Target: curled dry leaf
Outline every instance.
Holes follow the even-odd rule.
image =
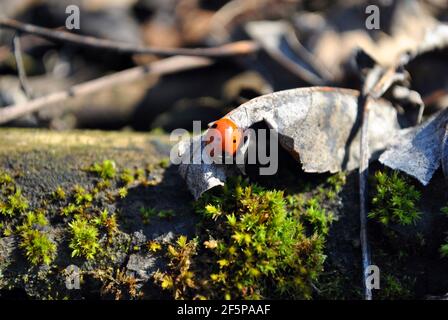
[[[245,28],[251,38],[260,43],[261,47],[275,60],[287,70],[300,79],[312,85],[323,85],[330,82],[334,79],[333,75],[323,66],[322,62],[318,61],[298,40],[291,25],[284,21],[255,21],[247,24]]]
[[[359,135],[360,115],[358,103],[359,92],[354,90],[329,88],[325,87],[309,87],[276,92],[256,98],[238,107],[225,116],[237,124],[240,129],[245,130],[254,124],[263,121],[278,134],[280,144],[298,160],[302,163],[303,170],[307,172],[332,172],[355,169],[359,163]],[[227,176],[238,174],[238,169],[236,165],[214,164],[208,164],[201,162],[201,151],[205,144],[203,134],[180,142],[175,150],[184,160],[189,159],[191,164],[180,164],[179,171],[196,199],[204,192],[215,186],[224,184]],[[389,103],[383,100],[372,100],[369,124],[369,146],[372,155],[386,148],[391,137],[395,135],[399,128],[396,111]]]
[[[393,145],[380,156],[379,161],[390,168],[402,171],[418,179],[423,185],[427,185],[435,172],[440,167],[442,156],[446,162],[446,147],[443,147],[446,142],[444,137],[446,133],[448,121],[448,109],[445,110],[432,117],[420,126],[409,129],[405,129],[399,132]]]

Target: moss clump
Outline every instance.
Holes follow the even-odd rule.
[[[162,288],[171,290],[175,299],[180,299],[185,297],[188,295],[188,291],[198,289],[198,286],[195,282],[195,273],[192,269],[192,259],[196,254],[198,243],[197,239],[187,241],[187,237],[183,236],[179,236],[179,237],[174,245],[169,245],[167,250],[170,261],[167,266],[172,270],[170,274],[157,271],[154,276],[156,283],[159,283]]]
[[[411,299],[413,295],[412,291],[415,284],[415,279],[403,275],[400,279],[392,274],[386,274],[381,276],[381,289],[377,291],[377,295],[376,298],[380,300],[396,300]]]
[[[152,218],[156,218],[155,217],[163,219],[169,219],[175,216],[175,215],[174,211],[170,210],[158,210],[154,208],[149,208],[141,207],[140,209],[140,213],[142,220],[143,224],[149,224]]]
[[[56,246],[54,242],[52,242],[48,236],[40,230],[31,229],[21,232],[21,241],[19,245],[25,251],[25,255],[31,263],[35,265],[43,263],[49,265],[54,259],[56,252]]]
[[[61,201],[66,199],[66,194],[63,188],[59,186],[58,186],[54,192],[52,193],[51,198],[57,201]]]
[[[99,216],[94,219],[94,223],[105,230],[107,234],[109,241],[118,231],[118,226],[116,214],[109,214],[108,210],[104,209],[100,214]]]
[[[14,180],[8,173],[4,172],[0,172],[0,186],[3,187],[14,183]]]
[[[240,178],[228,182],[223,188],[223,192],[218,195],[211,193],[205,194],[195,205],[197,212],[203,216],[198,238],[189,241],[184,237],[179,238],[175,246],[169,246],[167,256],[170,261],[169,266],[170,272],[156,274],[156,281],[165,289],[171,290],[175,298],[246,299],[277,298],[308,299],[312,298],[312,287],[322,270],[325,257],[323,252],[326,234],[332,219],[313,199],[303,206],[296,204],[302,201],[293,197],[285,197],[282,191],[264,189],[255,184],[251,185]]]
[[[157,241],[149,241],[146,246],[147,246],[148,251],[153,252],[157,252],[161,250],[162,249],[162,245]]]
[[[73,214],[79,210],[81,208],[77,207],[74,203],[69,203],[67,206],[60,209],[60,214],[63,216],[69,216]]]
[[[23,249],[29,262],[35,265],[42,264],[50,265],[56,254],[56,245],[49,237],[46,233],[38,229],[40,227],[48,226],[48,221],[43,212],[31,212],[26,215],[24,223],[16,229],[19,231],[20,240],[19,247]]]
[[[445,258],[448,257],[448,243],[444,244],[443,244],[440,249],[441,256]]]
[[[128,189],[125,187],[121,187],[123,188],[119,188],[118,191],[118,196],[121,198],[119,199],[124,199],[128,194]]]
[[[23,197],[22,193],[20,188],[16,187],[14,192],[11,194],[7,196],[6,201],[0,201],[0,214],[11,217],[20,214],[24,213],[28,208],[29,206],[28,202],[25,197]]]
[[[159,165],[160,167],[165,169],[169,167],[170,163],[170,162],[169,158],[166,158],[162,159],[159,163]]]
[[[100,280],[102,284],[101,291],[101,296],[110,296],[116,300],[123,299],[135,299],[139,298],[142,294],[138,288],[138,281],[132,276],[127,274],[126,269],[115,269],[110,267],[105,269],[98,269],[88,273],[93,276],[93,278]]]
[[[329,232],[330,225],[334,221],[334,217],[332,212],[327,212],[320,204],[320,199],[319,195],[310,198],[306,200],[299,196],[288,196],[286,199],[287,207],[293,214],[297,219],[301,219],[303,223],[311,227],[312,232],[326,236]]]
[[[113,179],[115,176],[117,172],[116,165],[114,161],[110,160],[105,160],[101,163],[96,163],[89,168],[88,169],[89,172],[95,173],[99,175],[102,179]]]
[[[92,202],[93,200],[93,195],[85,190],[84,188],[78,185],[77,184],[74,188],[74,196],[75,202],[77,205],[88,204]]]
[[[119,170],[110,159],[83,169],[82,185],[67,185],[68,182],[63,183],[65,189],[57,185],[44,196],[40,193],[30,203],[23,195],[13,177],[19,177],[17,173],[13,175],[0,171],[0,238],[14,236],[17,241],[17,249],[23,257],[20,261],[20,268],[15,267],[5,285],[16,285],[21,281],[42,297],[48,290],[50,298],[58,296],[61,273],[54,271],[63,269],[72,262],[79,265],[73,257],[92,260],[87,264],[89,271],[83,266],[80,271],[82,276],[95,272],[102,284],[101,294],[118,298],[138,298],[141,293],[141,285],[129,272],[126,268],[121,268],[125,255],[130,254],[132,249],[130,235],[119,230],[118,217],[120,206],[116,203],[118,199],[126,197],[130,186],[158,184],[154,174],[149,178],[147,169],[139,168]],[[162,250],[162,245],[154,241],[134,248],[152,253]],[[153,210],[155,218],[168,218],[174,215],[173,211],[164,210],[160,211]],[[45,264],[51,268],[22,268],[22,260],[26,260],[33,266]],[[6,266],[5,261],[0,261],[0,267]],[[67,254],[72,256],[72,261],[66,259]],[[28,177],[24,177],[24,181],[32,181]],[[74,293],[74,297],[79,297],[79,293]],[[159,168],[157,163],[153,168]],[[55,260],[57,254],[60,259]]]
[[[120,175],[120,180],[123,184],[127,186],[131,184],[135,181],[135,177],[133,171],[130,169],[124,169],[122,173]]]
[[[100,245],[98,241],[98,236],[99,232],[97,227],[86,219],[78,215],[74,220],[69,223],[69,227],[71,235],[71,240],[69,246],[72,250],[72,257],[82,256],[88,259],[93,259],[97,253],[100,249]]]
[[[375,174],[375,194],[372,199],[373,208],[369,214],[369,218],[376,219],[386,226],[390,223],[395,223],[403,225],[409,225],[415,223],[419,218],[421,214],[418,209],[417,203],[421,196],[420,192],[396,171],[392,172],[390,175],[384,172],[378,171]]]

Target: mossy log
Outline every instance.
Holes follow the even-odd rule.
[[[0,129],[0,172],[5,172],[14,177],[15,182],[29,203],[29,209],[43,208],[50,221],[49,231],[58,248],[55,262],[56,268],[39,267],[31,266],[18,246],[19,237],[15,234],[0,237],[0,289],[23,289],[28,296],[40,298],[53,297],[60,298],[94,295],[107,284],[106,278],[112,278],[118,270],[133,271],[143,284],[160,266],[154,257],[138,253],[137,247],[144,246],[149,239],[168,241],[176,234],[190,235],[194,229],[196,219],[191,206],[192,198],[175,167],[166,165],[171,145],[167,135],[142,134],[127,132],[107,132],[91,131],[57,132],[41,130],[13,129]],[[97,201],[94,206],[99,210],[106,209],[110,212],[118,212],[119,231],[114,238],[114,243],[104,255],[104,259],[96,259],[92,261],[79,258],[71,258],[68,246],[68,223],[59,217],[62,204],[53,203],[51,193],[60,187],[69,195],[75,186],[80,186],[86,190],[92,190],[102,179],[86,170],[95,163],[100,163],[105,160],[113,160],[117,168],[117,175],[126,168],[134,172],[139,172],[142,183],[133,183],[128,188],[126,197],[122,199],[113,196],[119,188],[119,181],[111,186],[108,194]],[[62,270],[70,264],[74,264],[87,273],[102,270],[104,275],[94,275],[103,280],[99,287],[82,290],[66,291],[65,280]],[[151,208],[157,210],[170,210],[177,215],[168,219],[155,218],[149,223],[143,223],[140,208]],[[13,230],[19,222],[18,218],[4,219],[3,224]]]
[[[57,253],[51,266],[31,264],[19,244],[21,240],[16,228],[23,222],[23,215],[0,218],[3,224],[0,236],[0,295],[25,296],[35,298],[133,298],[140,294],[147,298],[159,298],[163,296],[161,290],[153,284],[152,277],[155,271],[165,269],[166,261],[161,254],[154,254],[146,248],[148,241],[170,242],[178,235],[194,236],[199,217],[194,212],[193,199],[175,166],[167,165],[171,144],[167,135],[119,132],[79,131],[67,132],[21,129],[0,129],[0,172],[10,174],[29,204],[28,210],[43,210],[49,221],[44,230],[57,245]],[[448,293],[447,260],[440,257],[439,247],[445,240],[448,222],[439,209],[447,203],[444,177],[439,171],[428,186],[424,188],[415,183],[422,194],[419,206],[423,217],[413,226],[386,226],[370,221],[369,231],[374,263],[381,267],[381,289],[373,293],[379,298],[423,298]],[[332,224],[325,251],[328,256],[320,283],[316,284],[316,297],[329,298],[360,298],[361,284],[357,172],[347,174],[347,181],[335,203],[322,205],[333,212],[338,220]],[[116,163],[116,173],[112,183],[97,193],[89,210],[96,212],[106,211],[116,214],[119,226],[111,240],[103,231],[99,237],[102,250],[93,260],[71,255],[69,222],[71,218],[60,213],[73,199],[73,190],[78,186],[90,192],[101,185],[104,179],[89,170],[94,163],[102,163],[105,159]],[[301,193],[305,184],[308,193],[319,187],[322,175],[306,174],[300,171],[295,161],[281,151],[279,171],[275,177],[253,177],[249,168],[248,175],[266,188],[284,189],[287,194]],[[67,278],[66,267],[76,265],[81,273],[80,290],[70,290],[66,284]],[[166,218],[156,217],[145,218],[141,208],[175,212],[175,216]],[[123,186],[120,175],[124,172],[132,172],[136,180],[127,186],[127,195],[119,196],[119,190]],[[55,200],[53,192],[59,188],[67,194],[67,200]],[[385,168],[374,162],[372,171]]]

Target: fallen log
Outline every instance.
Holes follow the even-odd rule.
[[[29,206],[14,216],[0,215],[0,296],[43,298],[136,298],[141,295],[145,298],[164,298],[164,291],[154,285],[153,274],[158,270],[164,271],[167,265],[161,250],[157,254],[148,249],[148,242],[155,240],[163,244],[171,243],[181,234],[193,238],[200,217],[194,212],[193,199],[176,167],[167,162],[171,145],[167,135],[126,132],[74,131],[68,132],[0,128],[0,203],[7,201],[4,173],[11,177]],[[440,214],[441,207],[447,204],[443,173],[438,171],[427,187],[412,183],[422,192],[419,207],[421,219],[414,225],[404,227],[395,225],[384,226],[369,218],[369,234],[375,254],[371,261],[381,269],[381,288],[373,291],[373,299],[416,298],[443,296],[448,290],[446,272],[448,261],[440,256],[439,248],[445,240],[448,227],[447,218]],[[326,262],[318,282],[313,284],[315,298],[362,298],[360,259],[357,174],[353,172],[347,174],[346,183],[332,203],[323,203],[322,207],[334,213],[336,220],[331,226],[325,246]],[[73,255],[70,245],[72,237],[70,225],[77,213],[66,213],[71,203],[86,216],[101,216],[101,212],[116,216],[118,225],[112,237],[100,226],[98,240],[101,247],[93,259]],[[306,198],[320,192],[318,182],[324,175],[302,173],[287,153],[280,156],[279,172],[273,177],[257,177],[248,172],[252,179],[267,188],[284,190],[288,194],[300,194]],[[23,240],[17,228],[23,225],[26,214],[30,211],[43,213],[49,223],[37,229],[48,235],[57,248],[53,262],[48,266],[43,264],[33,265],[27,258],[25,249],[19,245]],[[67,272],[69,265],[78,269],[80,277],[79,290],[73,289],[76,284]],[[175,213],[166,217],[145,215],[149,212]],[[380,164],[372,163],[372,172],[385,169]],[[103,177],[112,176],[109,186]],[[124,184],[126,180],[126,194],[121,193]],[[93,200],[86,199],[86,194],[92,195]],[[65,194],[65,200],[61,195],[61,189]]]
[[[196,221],[192,211],[190,194],[174,167],[167,167],[170,147],[168,136],[119,132],[82,131],[76,132],[55,132],[42,130],[0,129],[0,173],[6,173],[15,180],[28,204],[28,210],[43,209],[50,224],[44,228],[57,245],[57,254],[52,267],[35,267],[28,262],[19,246],[20,238],[16,232],[8,233],[8,226],[13,230],[19,223],[19,217],[6,218],[0,217],[3,224],[0,240],[0,289],[23,289],[27,296],[39,298],[69,296],[74,298],[86,295],[92,296],[107,284],[114,283],[118,270],[126,270],[128,277],[132,272],[138,280],[137,285],[141,287],[160,266],[160,261],[153,256],[135,249],[143,247],[151,239],[168,242],[174,235],[181,234],[191,235]],[[103,195],[99,194],[89,210],[106,210],[117,215],[118,227],[113,243],[102,255],[98,255],[94,260],[88,260],[77,257],[72,258],[68,242],[70,236],[68,223],[60,212],[68,204],[53,202],[52,193],[59,188],[64,191],[69,203],[74,188],[83,188],[86,192],[90,192],[101,183],[105,181],[88,170],[95,163],[100,164],[105,160],[110,160],[116,165],[116,178],[125,170],[132,171],[136,179],[127,186],[127,195],[122,199],[117,194],[120,186],[120,182],[109,187]],[[63,271],[70,265],[76,265],[86,278],[101,279],[100,286],[69,291],[66,287],[66,278]],[[148,208],[175,212],[176,216],[169,219],[153,218],[149,224],[142,222],[141,208]],[[104,239],[99,238],[101,245],[105,245]]]

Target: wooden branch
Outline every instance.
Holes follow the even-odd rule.
[[[157,61],[145,66],[140,66],[132,68],[83,83],[72,86],[70,89],[53,93],[19,104],[5,107],[0,109],[0,124],[3,124],[25,115],[64,101],[70,98],[82,96],[93,93],[105,88],[130,82],[141,79],[149,75],[162,75],[182,71],[198,68],[210,65],[214,62],[209,59],[197,57],[193,57],[177,56]]]
[[[21,88],[27,97],[28,99],[32,99],[32,93],[29,84],[27,80],[25,69],[24,67],[22,53],[20,41],[20,34],[19,36],[18,34],[14,36],[13,41],[13,49],[18,76]]]
[[[0,18],[0,27],[11,29],[24,33],[30,34],[42,37],[48,40],[74,44],[80,46],[113,51],[125,54],[148,54],[166,57],[180,55],[216,58],[220,58],[243,55],[248,55],[258,51],[259,47],[254,41],[241,41],[227,44],[222,46],[210,48],[164,48],[137,46],[131,44],[92,37],[79,35],[63,31],[54,30],[29,24],[22,23],[16,20],[7,18]]]

